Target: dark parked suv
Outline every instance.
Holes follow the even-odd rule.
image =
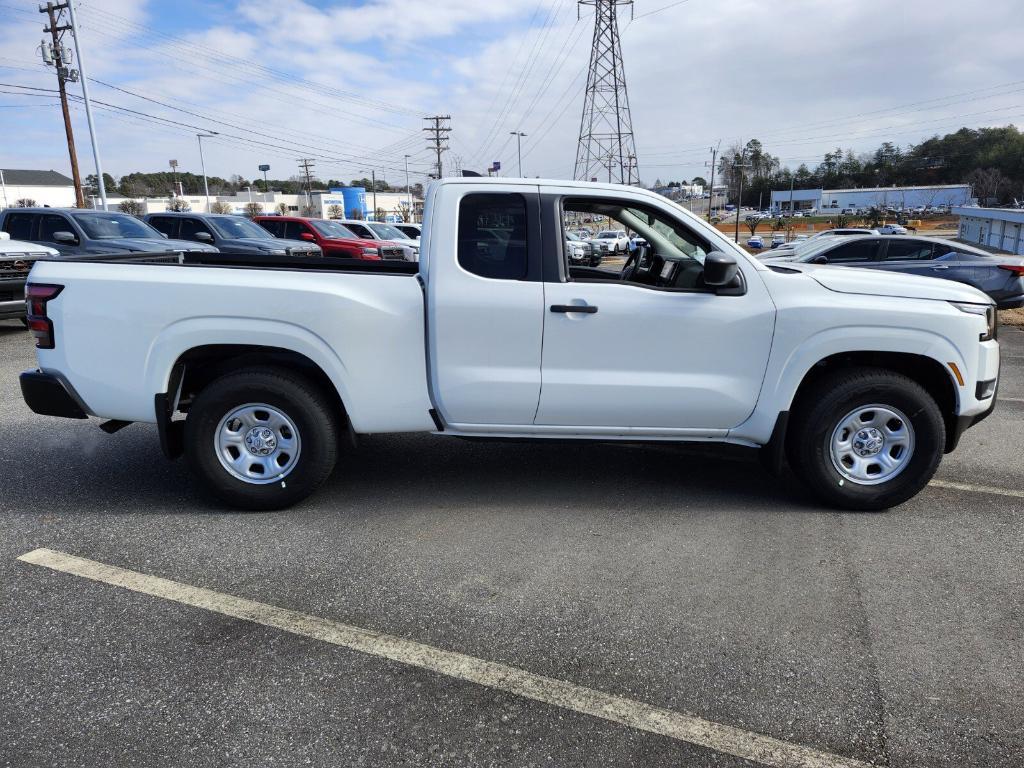
[[[81,209],[18,208],[5,210],[0,216],[0,230],[9,233],[12,239],[44,244],[57,249],[62,256],[95,255],[110,255],[130,253],[194,252],[199,251],[216,253],[216,248],[210,244],[171,240],[138,218],[124,213]]]
[[[317,257],[322,255],[321,249],[316,245],[307,241],[276,238],[261,226],[242,216],[226,214],[186,213],[167,212],[146,215],[145,220],[152,226],[169,237],[216,246],[221,254],[241,256],[283,257],[287,256],[306,257]]]

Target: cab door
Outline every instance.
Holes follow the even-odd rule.
[[[470,430],[475,425],[530,426],[536,413],[541,383],[541,347],[545,317],[538,193],[536,185],[488,185],[486,193],[452,184],[441,186],[432,205],[434,220],[443,219],[444,225],[430,228],[429,259],[420,266],[428,270],[427,295],[431,393],[445,423]]]
[[[775,307],[755,268],[737,253],[743,280],[742,290],[726,296],[701,287],[702,259],[715,246],[670,209],[627,202],[638,216],[621,222],[649,242],[650,271],[641,278],[626,279],[630,263],[623,259],[607,261],[601,269],[569,268],[562,279],[545,283],[545,313],[541,393],[535,426],[583,427],[589,430],[656,434],[678,430],[715,435],[743,423],[754,411],[766,368],[774,331]],[[562,205],[583,216],[621,203],[575,192]],[[668,263],[679,256],[680,272]]]

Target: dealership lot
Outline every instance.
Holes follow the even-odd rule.
[[[890,766],[1017,766],[1024,751],[1022,612],[1024,513],[1024,331],[1003,327],[1003,371],[996,414],[966,433],[958,451],[945,459],[934,485],[899,509],[876,515],[822,510],[795,486],[770,479],[743,450],[473,443],[420,436],[375,436],[342,462],[327,487],[295,510],[263,514],[228,513],[200,491],[183,465],[163,460],[152,427],[137,424],[109,437],[92,423],[51,420],[30,413],[18,396],[16,374],[34,363],[29,339],[17,322],[0,322],[0,527],[0,680],[0,765],[218,765],[229,763],[302,765],[749,765],[732,751],[695,745],[695,730],[659,736],[608,717],[582,714],[584,697],[597,692],[619,696],[629,714],[649,705],[732,728],[741,748],[763,734],[810,752],[780,752],[776,765],[830,765],[831,756]],[[277,628],[228,616],[222,600],[205,609],[17,560],[39,547],[466,655],[471,670],[496,661],[505,682],[524,672],[573,683],[574,690],[555,703],[523,695],[511,685],[485,685],[305,634],[302,619]]]

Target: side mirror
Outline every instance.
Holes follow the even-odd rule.
[[[169,236],[164,232],[160,232],[160,235],[165,239],[169,239]]]
[[[814,257],[808,261],[809,263],[822,265],[824,264],[828,264],[828,257],[823,254]]]
[[[52,237],[55,242],[69,244],[77,244],[78,242],[76,235],[68,231],[58,231],[53,233]]]
[[[735,256],[719,251],[712,251],[706,255],[704,263],[704,271],[703,276],[705,285],[714,289],[730,287],[736,279],[739,269]]]
[[[307,241],[311,241],[311,242],[315,241],[315,237],[312,233],[308,232],[301,232],[300,235],[300,239]]]
[[[206,232],[198,232],[193,236],[197,241],[206,242],[213,242],[213,237],[210,233]]]

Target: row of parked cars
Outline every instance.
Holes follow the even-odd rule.
[[[766,264],[780,266],[788,262],[835,265],[904,273],[952,280],[971,285],[983,291],[1002,309],[1024,307],[1024,257],[991,253],[953,240],[884,233],[871,229],[848,228],[823,231],[805,239],[781,245],[758,257]]]
[[[252,220],[234,215],[170,212],[149,214],[141,219],[125,213],[77,209],[23,208],[0,211],[0,319],[24,316],[24,282],[34,262],[42,258],[121,255],[135,253],[177,253],[185,262],[202,262],[213,254],[271,260],[292,257],[309,258],[325,256],[369,261],[392,260],[416,261],[419,253],[419,225],[277,216],[259,216]]]

